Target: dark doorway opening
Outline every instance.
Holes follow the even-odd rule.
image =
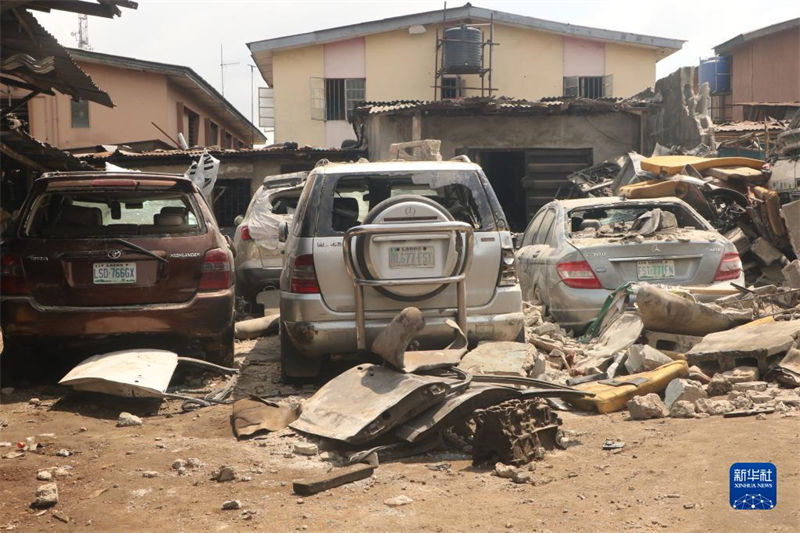
[[[223,230],[227,227],[235,227],[234,220],[237,215],[243,215],[248,207],[251,198],[250,183],[250,179],[226,179],[217,181],[214,188],[214,213],[218,224]]]
[[[527,223],[525,208],[525,196],[521,184],[521,180],[525,174],[525,152],[521,150],[509,151],[477,151],[471,158],[482,167],[494,190],[502,207],[512,231],[523,231]]]

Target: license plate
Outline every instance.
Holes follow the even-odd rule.
[[[93,263],[93,284],[127,284],[136,282],[136,263]]]
[[[639,280],[675,278],[675,268],[674,261],[670,260],[664,260],[660,261],[637,261],[637,272]]]
[[[400,246],[398,247],[390,247],[389,252],[389,268],[431,268],[435,266],[434,251],[432,246]]]

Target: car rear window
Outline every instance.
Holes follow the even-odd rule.
[[[318,234],[337,234],[363,223],[368,212],[383,200],[400,195],[419,195],[435,201],[448,210],[455,220],[468,223],[478,230],[486,231],[495,229],[494,219],[482,186],[475,172],[456,171],[427,173],[386,173],[327,176],[319,218]]]
[[[189,194],[178,191],[60,191],[43,194],[34,202],[26,219],[25,236],[39,238],[80,238],[143,235],[197,234],[205,229],[197,215],[198,210]]]
[[[630,231],[638,219],[649,212],[657,209],[671,213],[675,216],[678,228],[697,228],[706,229],[705,225],[683,207],[677,204],[666,204],[660,203],[617,206],[599,206],[574,209],[568,213],[570,232],[575,236],[588,236],[624,233]]]

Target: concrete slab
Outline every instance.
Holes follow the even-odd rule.
[[[800,334],[800,320],[770,322],[753,326],[746,326],[713,333],[707,335],[687,353],[687,359],[690,365],[709,360],[718,360],[721,366],[733,368],[736,358],[753,358],[759,360],[759,371],[766,372],[766,357],[785,352],[791,348],[794,341],[794,337]]]

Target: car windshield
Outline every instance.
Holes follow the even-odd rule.
[[[174,191],[60,191],[41,195],[34,203],[27,221],[25,232],[26,236],[40,238],[70,238],[124,236],[156,234],[160,235],[198,233],[201,228],[191,200],[188,194]]]
[[[637,225],[643,224],[645,218],[649,217],[656,210],[674,215],[674,225],[671,216],[668,224],[661,223],[661,229],[684,228],[706,228],[687,210],[678,204],[637,204],[639,205],[613,206],[597,206],[574,209],[570,211],[568,216],[570,231],[574,236],[586,237],[625,233],[634,230]]]
[[[458,221],[465,222],[477,229],[489,229],[493,227],[493,219],[479,179],[475,172],[453,171],[445,172],[438,171],[427,173],[385,173],[332,176],[327,179],[330,193],[325,195],[330,201],[328,208],[323,207],[323,213],[330,213],[319,217],[321,228],[329,228],[336,232],[343,232],[350,228],[363,223],[368,212],[378,204],[386,199],[401,195],[419,195],[439,203]]]

